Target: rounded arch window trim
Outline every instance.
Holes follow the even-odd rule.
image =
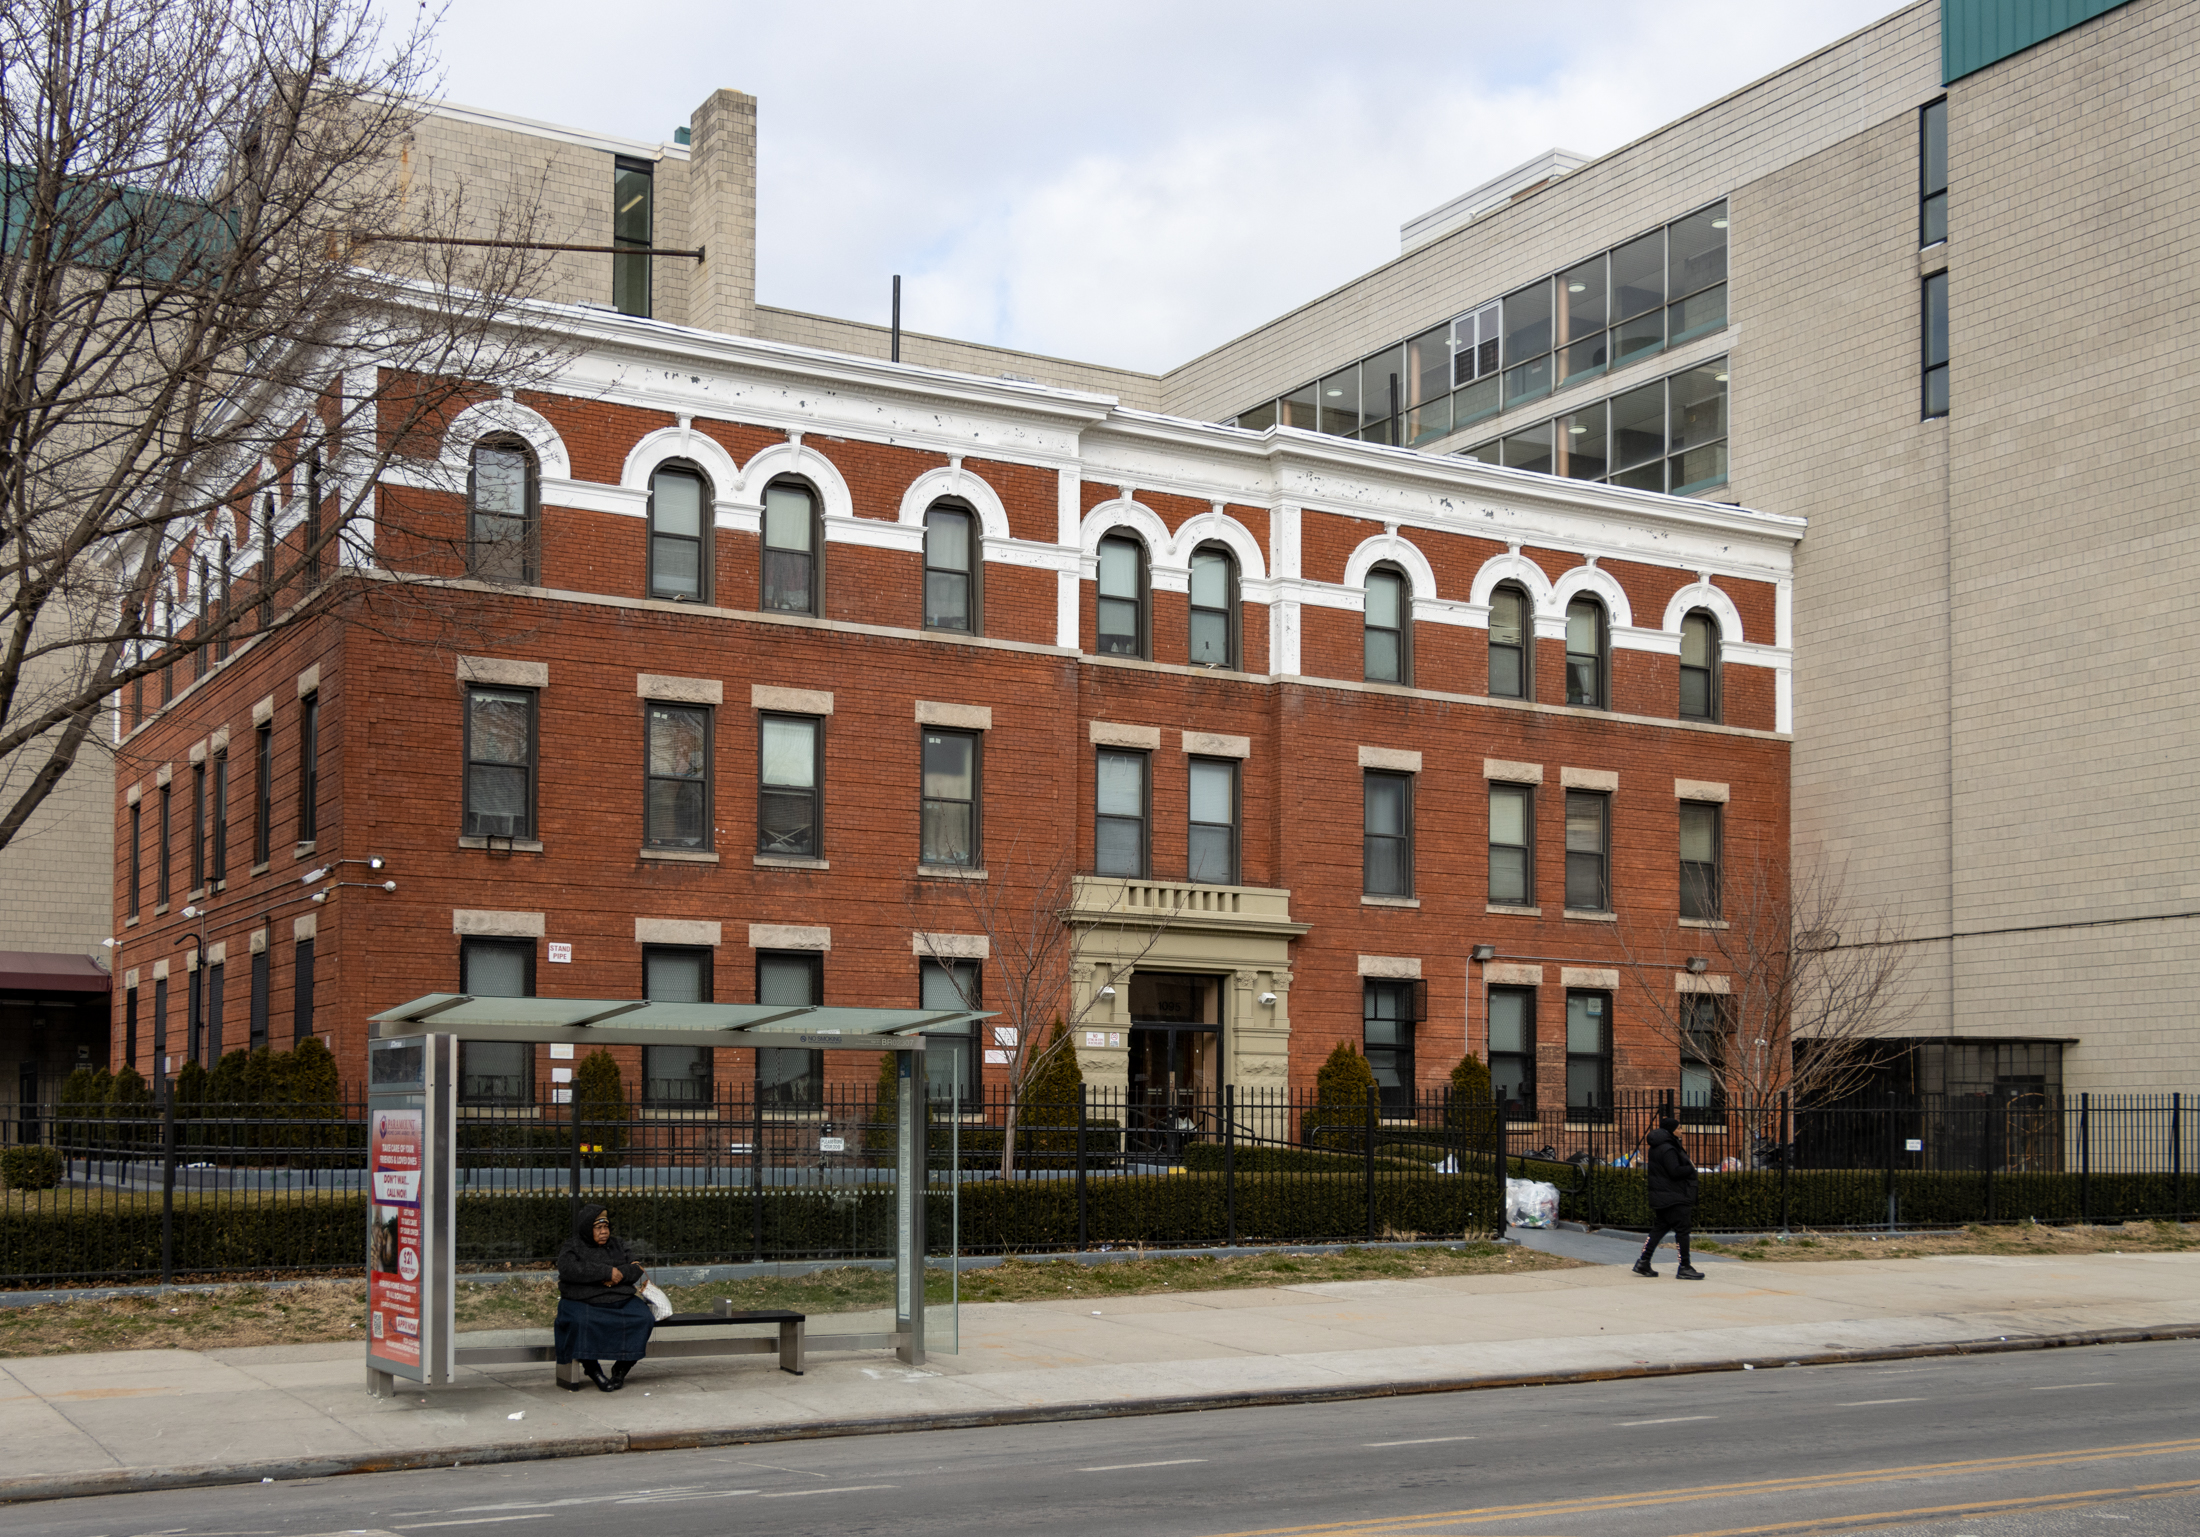
[[[825,563],[827,504],[820,488],[810,476],[791,469],[771,476],[756,487],[759,522],[758,605],[762,612],[795,614],[807,617],[823,617],[826,576]],[[774,570],[781,571],[781,584],[791,591],[793,570],[790,561],[773,562],[775,547],[783,554],[794,554],[793,546],[772,546],[771,494],[789,488],[800,491],[808,503],[806,549],[800,552],[805,560],[806,593],[804,606],[798,608],[771,600]]]
[[[470,405],[451,419],[444,432],[443,451],[446,464],[456,471],[470,468],[473,448],[492,438],[508,437],[527,447],[533,457],[538,477],[553,480],[571,479],[570,456],[559,431],[545,416],[516,401],[500,397]]]
[[[1536,696],[1535,675],[1537,605],[1534,594],[1516,577],[1509,575],[1490,586],[1481,604],[1485,612],[1490,649],[1488,688],[1491,697],[1533,702]],[[1496,638],[1495,611],[1500,597],[1508,595],[1518,598],[1521,609],[1517,643],[1501,646]],[[1498,687],[1501,652],[1516,651],[1517,687],[1502,693]]]
[[[1151,544],[1132,526],[1118,525],[1107,530],[1093,542],[1091,557],[1095,598],[1094,654],[1120,656],[1141,660],[1151,660],[1152,632],[1153,557]],[[1133,593],[1110,592],[1106,586],[1105,548],[1111,544],[1133,548],[1136,562]],[[1123,604],[1134,605],[1132,649],[1107,649],[1106,636],[1125,634],[1121,626]],[[1108,621],[1112,615],[1118,627],[1110,631]]]
[[[1565,650],[1566,682],[1564,703],[1570,707],[1603,710],[1610,709],[1611,660],[1614,614],[1600,593],[1592,589],[1578,588],[1567,597],[1564,612],[1566,631]],[[1591,613],[1595,627],[1591,651],[1576,650],[1573,621],[1577,607]],[[1590,657],[1590,675],[1584,680],[1577,671],[1576,657]]]
[[[1243,670],[1242,625],[1243,581],[1238,555],[1228,542],[1218,538],[1206,538],[1192,545],[1187,554],[1189,608],[1187,634],[1187,660],[1191,665],[1230,670]],[[1215,557],[1222,561],[1224,589],[1220,608],[1200,602],[1199,563],[1203,554]],[[1201,650],[1212,643],[1203,640],[1202,615],[1220,614],[1220,661],[1203,660]],[[1212,623],[1203,629],[1212,631]]]
[[[1417,586],[1413,575],[1401,562],[1386,558],[1371,563],[1358,583],[1362,595],[1363,641],[1363,680],[1409,687],[1414,683],[1413,640]],[[1365,600],[1371,587],[1379,579],[1395,580],[1399,587],[1394,627],[1376,625],[1374,610]],[[1395,636],[1395,658],[1383,658],[1380,636]],[[1396,677],[1378,677],[1378,670],[1386,661],[1393,665]]]
[[[918,513],[923,590],[920,596],[922,628],[952,634],[983,635],[983,582],[986,542],[990,536],[985,512],[965,496],[953,494],[934,496]],[[960,567],[934,566],[930,519],[935,512],[953,513],[968,520],[964,542],[963,563]],[[963,578],[963,624],[934,623],[933,578],[935,571],[945,575],[958,572]]]
[[[534,585],[541,580],[542,536],[541,460],[533,444],[518,433],[499,427],[483,433],[469,444],[466,463],[463,562],[466,575],[474,579]],[[481,456],[485,453],[517,455],[523,465],[521,502],[517,512],[483,512],[479,503]],[[519,523],[518,536],[483,537],[484,518],[500,524]]]
[[[1707,607],[1697,606],[1682,615],[1679,628],[1681,633],[1678,715],[1683,719],[1717,723],[1723,720],[1723,675],[1722,658],[1725,642],[1723,627],[1717,615]],[[1701,620],[1708,634],[1705,659],[1700,665],[1689,661],[1688,625]],[[1695,692],[1701,701],[1701,708],[1689,709],[1692,682],[1696,684]]]

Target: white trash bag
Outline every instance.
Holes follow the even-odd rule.
[[[655,1318],[660,1321],[671,1316],[674,1310],[666,1294],[653,1282],[646,1282],[639,1294],[649,1305]]]
[[[1554,1228],[1557,1224],[1560,1195],[1557,1187],[1550,1183],[1526,1180],[1508,1179],[1506,1183],[1506,1219],[1508,1226],[1524,1228]]]

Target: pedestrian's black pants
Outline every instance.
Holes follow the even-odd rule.
[[[1669,1234],[1675,1238],[1681,1267],[1690,1265],[1690,1234],[1693,1222],[1693,1206],[1687,1203],[1653,1209],[1652,1231],[1642,1254],[1642,1262],[1648,1264],[1654,1259],[1655,1251]]]

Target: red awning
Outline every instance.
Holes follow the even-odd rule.
[[[105,994],[111,992],[111,975],[87,957],[75,954],[0,950],[0,990]]]

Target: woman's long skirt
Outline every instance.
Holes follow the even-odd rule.
[[[603,1302],[561,1300],[554,1323],[554,1346],[557,1363],[564,1364],[576,1360],[640,1360],[644,1355],[656,1320],[650,1306],[638,1296]]]

